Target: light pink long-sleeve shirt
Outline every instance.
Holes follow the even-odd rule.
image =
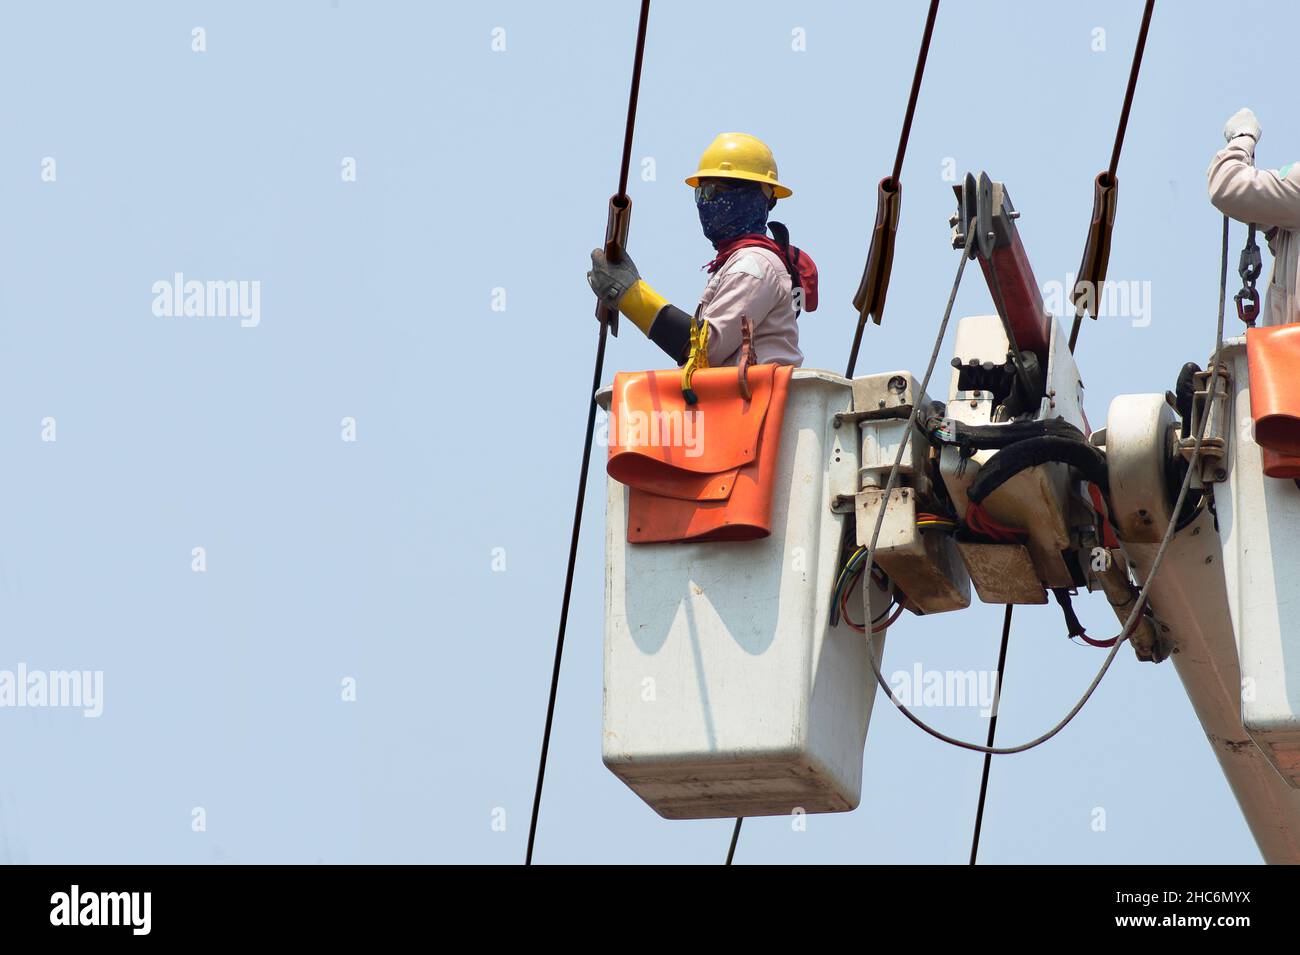
[[[737,365],[742,340],[741,315],[747,315],[753,330],[753,343],[757,362],[802,366],[803,356],[798,346],[798,331],[790,275],[777,254],[762,247],[744,247],[734,252],[711,277],[700,298],[700,316],[709,322],[708,358],[711,366]]]
[[[1300,298],[1297,294],[1297,281],[1300,276],[1300,164],[1291,164],[1278,170],[1259,170],[1254,167],[1255,140],[1248,136],[1237,136],[1215,155],[1207,172],[1210,201],[1215,207],[1233,219],[1255,224],[1271,232],[1267,240],[1275,262],[1258,324],[1271,326],[1300,322]]]

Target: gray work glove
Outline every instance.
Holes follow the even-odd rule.
[[[1224,137],[1227,142],[1239,136],[1246,135],[1258,142],[1262,134],[1260,125],[1253,111],[1248,108],[1241,108],[1226,123],[1224,129]]]
[[[609,263],[603,249],[593,249],[591,254],[592,268],[587,274],[587,279],[593,291],[600,300],[611,307],[616,308],[623,296],[640,278],[637,268],[625,251],[619,263]]]

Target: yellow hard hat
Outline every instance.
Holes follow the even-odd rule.
[[[748,134],[731,132],[718,135],[701,156],[698,170],[684,182],[691,187],[698,186],[700,178],[724,178],[754,181],[772,186],[774,198],[785,198],[792,195],[792,191],[778,181],[777,167],[771,150],[764,142]]]

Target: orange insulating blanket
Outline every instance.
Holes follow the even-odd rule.
[[[771,533],[771,505],[782,424],[792,366],[754,365],[747,371],[751,399],[741,397],[736,366],[697,370],[691,383],[699,403],[688,406],[681,391],[681,373],[678,369],[615,374],[611,404],[608,475],[629,487],[627,540],[631,543],[687,541],[742,541],[763,538]]]
[[[1267,476],[1281,478],[1300,478],[1300,323],[1279,326],[1248,328],[1246,333],[1252,416],[1255,423],[1254,439],[1262,450],[1263,471]]]

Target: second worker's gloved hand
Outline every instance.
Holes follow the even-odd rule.
[[[587,274],[587,279],[593,291],[602,302],[616,309],[627,291],[640,280],[639,272],[630,257],[624,252],[620,261],[616,263],[609,262],[603,249],[593,249],[591,255],[592,269]]]
[[[1227,142],[1239,136],[1246,135],[1258,142],[1262,134],[1260,125],[1253,111],[1248,108],[1242,108],[1230,117],[1224,128],[1224,137]]]

